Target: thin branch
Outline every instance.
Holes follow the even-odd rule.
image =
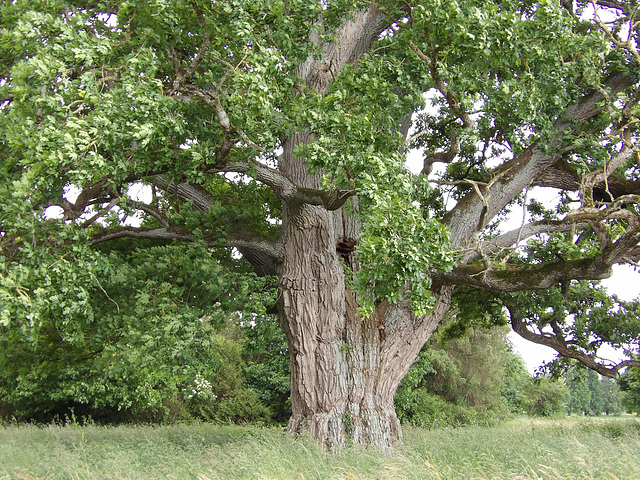
[[[100,289],[105,295],[109,300],[115,304],[117,309],[117,313],[120,313],[119,306],[117,302],[110,297],[104,288],[103,288],[98,279],[92,272],[91,275],[94,278]]]
[[[527,186],[524,196],[522,204],[522,218],[520,226],[517,230],[517,236],[513,244],[514,245],[518,246],[523,239],[523,234],[524,228],[526,224],[526,214],[527,212],[526,205],[528,198],[529,193],[529,189]],[[512,249],[504,258],[501,263],[505,266],[511,258],[514,253],[515,253],[515,249]]]
[[[452,128],[450,135],[450,146],[448,151],[444,152],[438,152],[430,154],[425,157],[421,174],[425,175],[429,175],[433,168],[433,163],[451,163],[460,152],[460,141],[456,129]]]
[[[130,199],[127,199],[127,204],[138,210],[140,210],[146,213],[155,219],[163,225],[163,227],[168,228],[170,227],[170,222],[168,218],[159,210],[152,206],[142,202],[134,201]]]
[[[409,41],[409,46],[420,59],[426,62],[430,70],[431,76],[436,86],[445,98],[451,109],[454,113],[462,122],[464,128],[472,128],[475,126],[475,122],[467,112],[463,108],[460,101],[452,91],[440,77],[437,67],[437,53],[436,55],[432,48],[432,56],[430,56],[421,51],[419,47],[417,47],[413,41]]]
[[[180,90],[200,99],[214,110],[222,127],[227,134],[233,133],[238,134],[247,145],[259,152],[264,153],[267,151],[266,150],[251,140],[247,134],[240,128],[232,124],[226,111],[220,101],[218,93],[189,84],[183,84]]]
[[[624,11],[626,8],[632,6],[628,2],[621,0],[597,0],[594,2],[598,5],[615,9],[622,10]]]
[[[173,68],[175,73],[172,85],[173,91],[179,91],[184,81],[188,76],[192,75],[205,58],[210,40],[208,32],[204,32],[203,39],[200,49],[197,51],[189,65],[186,69],[182,68],[180,60],[174,48],[172,47],[166,50],[167,55],[172,62]]]
[[[81,228],[85,228],[93,224],[99,218],[114,207],[119,203],[119,198],[111,199],[111,202],[103,209],[97,212],[92,216],[81,224]]]
[[[438,56],[436,50],[430,44],[431,50],[431,55],[425,54],[413,41],[409,41],[409,45],[412,51],[429,66],[431,77],[437,88],[444,97],[453,113],[462,121],[462,129],[471,129],[475,128],[475,122],[472,118],[469,113],[464,110],[460,101],[446,83],[442,80],[438,71]],[[457,129],[454,125],[450,133],[450,147],[448,151],[434,153],[425,157],[423,168],[421,173],[427,175],[431,172],[434,163],[451,163],[460,151],[460,141],[458,135]]]
[[[628,51],[635,57],[636,62],[640,64],[640,54],[635,47],[634,42],[628,39],[627,41],[623,41],[616,37],[609,27],[601,19],[598,14],[598,9],[595,4],[612,3],[619,4],[622,2],[612,2],[592,1],[592,6],[594,9],[596,22],[617,48],[620,48]],[[624,10],[624,6],[613,7],[616,8],[620,8]],[[632,29],[630,29],[630,35],[631,33]]]
[[[560,233],[570,231],[577,228],[585,228],[589,226],[588,221],[576,222],[570,222],[547,220],[542,220],[523,225],[499,236],[485,241],[482,246],[482,251],[486,254],[494,254],[506,250],[513,250],[519,247],[521,242],[533,236],[543,234]],[[470,250],[468,255],[463,256],[464,261],[471,261],[478,257],[474,250]]]

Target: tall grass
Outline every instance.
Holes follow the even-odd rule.
[[[326,454],[309,438],[294,438],[277,429],[201,424],[154,427],[150,426],[103,427],[99,426],[0,426],[0,480],[69,479],[123,479],[130,480],[181,479],[207,480],[226,479],[285,480],[336,479],[354,480],[375,479],[562,479],[640,479],[640,420],[633,418],[619,419],[579,419],[575,418],[558,420],[519,419],[494,427],[471,427],[435,430],[405,428],[405,442],[385,456],[372,449],[350,448],[338,454]]]

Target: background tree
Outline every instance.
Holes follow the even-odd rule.
[[[590,411],[592,415],[600,415],[603,413],[604,405],[604,395],[602,389],[602,385],[600,380],[600,376],[593,370],[589,370],[588,373],[587,378],[590,394]]]
[[[524,407],[526,414],[534,416],[542,416],[546,417],[560,415],[566,413],[567,401],[569,396],[569,392],[564,382],[548,376],[541,376],[525,384],[524,394],[525,398]]]
[[[427,377],[424,382],[429,391],[439,394],[453,403],[464,404],[474,407],[484,407],[496,409],[502,406],[503,400],[501,394],[501,381],[505,374],[505,367],[513,354],[510,350],[508,342],[506,338],[507,332],[503,329],[484,330],[480,329],[471,329],[461,338],[447,341],[445,345],[448,360],[442,361],[436,356],[432,361],[437,374],[431,378]],[[452,362],[452,366],[448,368],[444,365],[448,362]]]
[[[111,261],[109,250],[122,248],[123,240],[137,241],[128,248],[155,265],[159,247],[172,248],[179,242],[198,242],[207,248],[198,255],[233,271],[238,255],[259,275],[276,278],[278,312],[287,338],[291,373],[291,431],[307,430],[326,445],[341,446],[350,435],[354,442],[386,446],[402,436],[392,400],[399,383],[448,309],[456,286],[491,292],[497,307],[507,306],[515,331],[610,376],[637,362],[599,363],[594,348],[606,342],[634,353],[638,339],[637,306],[626,310],[627,322],[611,314],[617,307],[600,299],[599,315],[564,316],[587,281],[609,277],[612,265],[638,260],[638,165],[636,152],[638,60],[633,2],[593,2],[598,11],[583,18],[582,1],[573,15],[556,1],[365,2],[229,1],[124,2],[50,1],[4,2],[1,7],[0,104],[2,325],[22,330],[31,342],[47,322],[64,323],[70,312],[89,314],[89,299],[102,299],[100,313],[118,320],[118,305],[102,271],[87,266]],[[512,231],[502,232],[495,225],[519,202],[536,215]],[[530,200],[531,187],[554,189],[557,201],[549,208]],[[54,300],[45,276],[62,264],[68,271]],[[412,173],[405,165],[407,152],[414,147],[425,150],[422,166]],[[161,291],[163,302],[150,302],[159,316],[171,308],[171,291]],[[211,279],[233,291],[231,278],[221,275]],[[138,294],[154,298],[154,285],[144,284]],[[600,15],[601,4],[614,16],[612,22]],[[445,164],[445,172],[432,175],[434,164]]]
[[[585,370],[575,368],[566,372],[565,376],[569,390],[568,412],[579,415],[584,415],[589,414],[590,410],[591,396],[591,392],[587,380],[587,374]]]
[[[603,414],[612,415],[618,415],[622,412],[620,390],[618,381],[608,377],[601,377],[594,371],[590,370],[588,371],[578,365],[572,365],[563,375],[569,390],[569,399],[567,408],[569,413],[580,415],[599,415]],[[626,376],[623,375],[620,380]]]
[[[640,369],[634,367],[625,372],[620,378],[621,400],[622,405],[627,412],[640,414]]]
[[[509,357],[504,367],[504,372],[502,384],[501,393],[507,404],[511,413],[519,414],[524,412],[526,397],[525,393],[527,384],[532,381],[532,379],[521,356],[515,354]]]
[[[508,329],[501,327],[486,329],[475,327],[452,339],[446,328],[440,328],[421,351],[418,361],[413,365],[401,383],[396,396],[396,406],[400,418],[403,422],[429,426],[450,424],[454,425],[484,423],[503,417],[511,411],[522,413],[523,387],[531,379],[520,356],[514,353],[507,338]]]
[[[608,377],[601,377],[601,384],[603,395],[603,412],[607,415],[620,415],[622,412],[620,393],[618,382]]]
[[[504,327],[483,328],[478,326],[460,332],[460,321],[453,321],[440,327],[421,351],[418,361],[413,365],[401,383],[396,396],[396,407],[400,418],[404,422],[425,426],[474,424],[498,421],[512,414],[527,414],[537,416],[551,416],[565,413],[573,387],[572,383],[566,384],[564,378],[554,378],[543,375],[533,378],[527,371],[522,357],[514,352],[507,336],[509,330]],[[586,404],[588,410],[590,397],[587,389]],[[587,385],[586,374],[584,383],[574,382],[579,385]]]

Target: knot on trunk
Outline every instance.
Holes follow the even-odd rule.
[[[351,257],[353,253],[358,242],[357,240],[352,238],[346,237],[342,237],[337,243],[336,250],[339,256],[343,258],[343,259],[347,265],[351,266]]]

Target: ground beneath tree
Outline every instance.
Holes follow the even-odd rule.
[[[499,425],[430,430],[405,427],[405,443],[385,456],[374,450],[354,447],[335,455],[324,453],[311,438],[286,435],[279,429],[202,424],[167,426],[130,426],[110,427],[69,425],[65,426],[0,426],[0,480],[29,479],[104,479],[149,480],[174,478],[199,480],[236,479],[277,480],[298,479],[400,479],[489,478],[564,480],[575,479],[623,479],[640,478],[640,420],[636,417],[591,418],[570,417],[552,420],[520,418]]]

